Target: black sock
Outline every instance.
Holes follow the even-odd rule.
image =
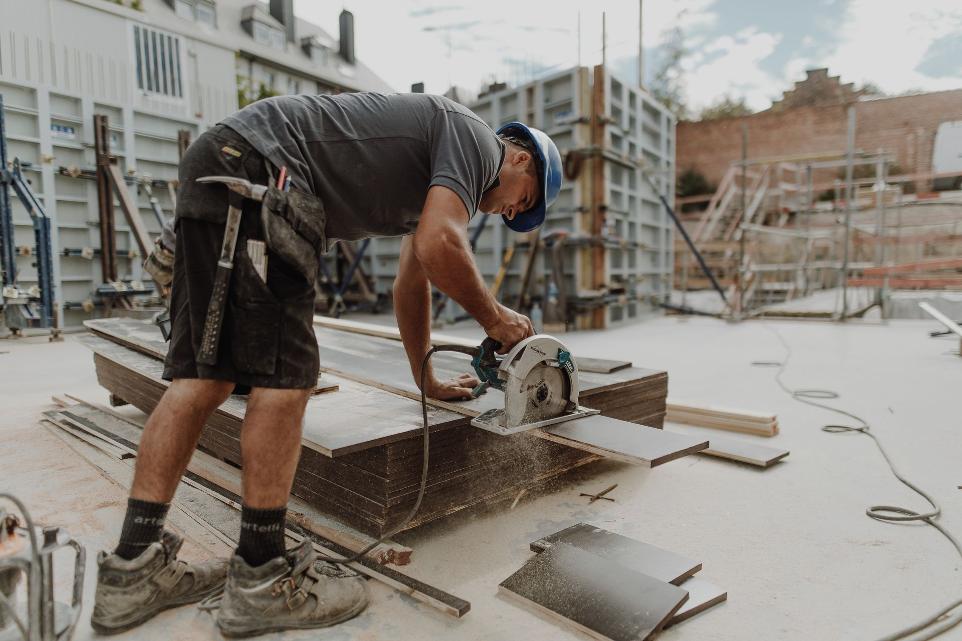
[[[119,544],[114,553],[126,560],[131,560],[137,557],[148,547],[153,543],[161,539],[165,518],[169,508],[169,504],[152,502],[129,498],[127,510],[123,525]]]
[[[285,526],[286,506],[278,508],[259,509],[242,506],[240,537],[237,553],[249,566],[256,567],[285,554]]]

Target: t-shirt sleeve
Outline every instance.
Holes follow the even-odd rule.
[[[503,144],[486,124],[476,118],[454,111],[441,110],[435,115],[431,139],[431,179],[430,186],[441,185],[453,190],[461,199],[470,218],[476,213],[483,193],[497,178],[503,158]]]

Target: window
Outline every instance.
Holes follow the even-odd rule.
[[[300,94],[300,81],[292,78],[293,79],[289,79],[288,88],[288,93],[294,95]]]
[[[136,79],[138,88],[144,92],[179,98],[183,98],[183,82],[181,71],[180,39],[174,36],[134,24],[134,39]]]
[[[253,38],[259,43],[281,50],[285,49],[286,39],[285,33],[280,30],[257,21],[253,21]]]
[[[197,22],[208,26],[212,28],[216,28],[216,10],[213,5],[200,1],[195,6],[195,17]]]
[[[189,0],[175,0],[174,7],[175,13],[180,17],[190,20],[194,20],[194,8],[193,3]]]
[[[212,28],[216,28],[216,9],[214,0],[166,0],[167,4],[175,11],[176,15],[184,19],[194,21]]]

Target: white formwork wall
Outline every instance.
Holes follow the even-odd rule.
[[[673,201],[675,137],[675,121],[669,112],[646,93],[606,74],[605,83],[606,148],[604,201],[607,205],[605,232],[605,281],[616,294],[607,295],[605,325],[639,318],[668,300],[672,277],[673,226],[652,188],[640,176],[642,161],[668,201]],[[516,119],[546,131],[558,146],[563,158],[570,152],[591,152],[590,132],[592,77],[590,69],[579,66],[518,87],[488,94],[469,107],[494,128]],[[581,176],[564,180],[560,195],[549,210],[542,234],[563,230],[574,236],[590,237],[590,182],[588,162],[582,162]],[[509,230],[499,219],[490,217],[475,249],[476,261],[487,281],[491,284],[511,243],[526,238]],[[397,269],[400,240],[393,238],[372,240],[370,268],[380,292],[389,292]],[[565,249],[564,269],[567,295],[586,298],[598,294],[584,286],[583,272],[590,267],[590,253],[581,245]],[[528,248],[516,250],[498,297],[512,307],[517,299]],[[543,297],[548,258],[543,249],[537,263],[529,295]],[[462,311],[451,303],[445,316],[456,317]],[[469,236],[482,217],[479,213],[471,223]]]
[[[175,98],[146,94],[137,88],[132,27],[149,25],[149,17],[132,10],[97,11],[93,3],[53,0],[36,4],[35,11],[14,11],[13,3],[3,3],[0,12],[0,93],[4,97],[9,159],[17,158],[32,165],[24,172],[51,220],[55,289],[54,295],[62,327],[76,326],[91,315],[84,305],[95,299],[94,290],[103,283],[99,256],[78,256],[76,250],[99,249],[99,223],[96,182],[57,174],[57,167],[95,168],[93,116],[101,113],[109,118],[111,152],[116,155],[122,172],[164,180],[176,179],[178,163],[177,133],[187,129],[195,139],[199,132],[236,108],[233,52],[181,37],[180,67],[184,75],[183,97]],[[122,279],[143,279],[142,255],[118,205],[115,210],[118,273]],[[12,191],[16,246],[33,248],[34,242],[31,221]],[[132,186],[127,186],[151,235],[160,231],[146,196]],[[35,256],[18,255],[18,280],[26,288],[36,284]],[[174,210],[166,189],[153,189],[166,216],[172,216]]]

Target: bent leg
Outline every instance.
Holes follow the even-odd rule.
[[[169,503],[194,450],[202,428],[208,417],[230,394],[234,386],[233,382],[205,379],[176,379],[172,383],[151,415],[144,429],[139,448],[131,497],[135,499],[157,503]]]

